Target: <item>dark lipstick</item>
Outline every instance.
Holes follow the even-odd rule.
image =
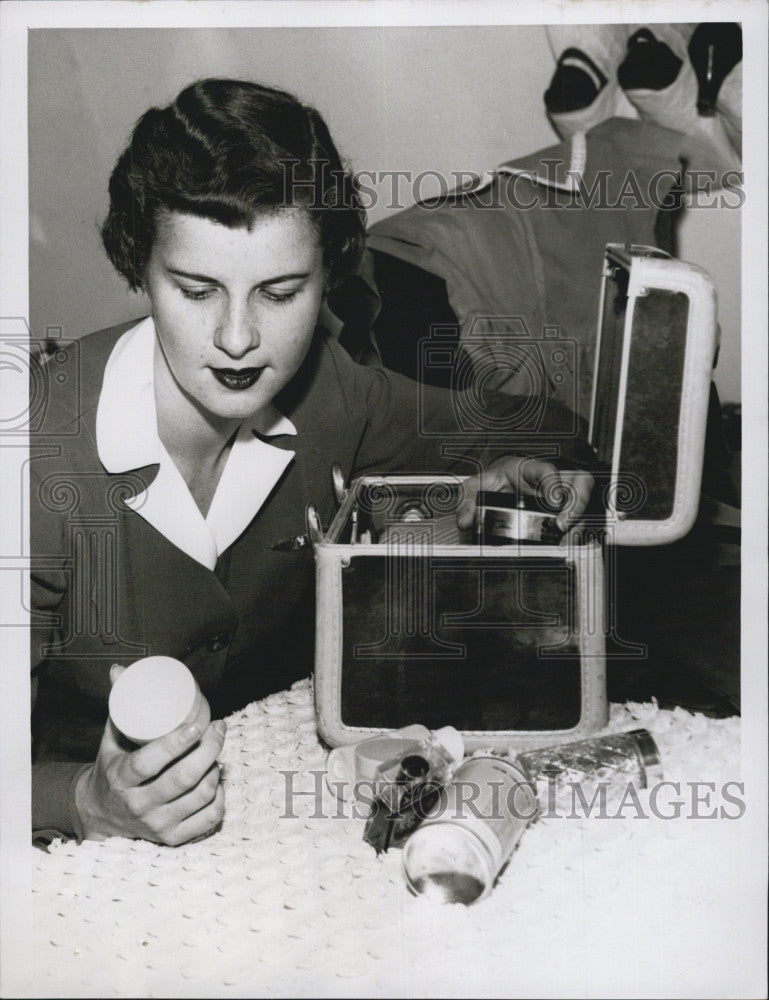
[[[228,369],[220,368],[211,370],[220,383],[227,388],[236,391],[248,389],[255,384],[264,369],[260,368]]]

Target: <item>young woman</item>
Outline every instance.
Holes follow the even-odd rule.
[[[330,469],[337,462],[347,478],[368,471],[416,470],[472,473],[485,463],[484,487],[535,489],[545,476],[559,478],[574,500],[558,517],[564,529],[581,517],[593,483],[589,474],[531,457],[531,434],[512,435],[496,453],[482,435],[466,436],[467,461],[443,457],[440,437],[419,435],[418,428],[457,433],[452,394],[413,383],[384,369],[359,367],[317,324],[324,296],[357,266],[364,239],[364,219],[351,174],[344,168],[321,116],[288,94],[247,82],[205,79],[185,89],[169,107],[150,110],[141,118],[113,173],[103,239],[111,261],[132,287],[148,293],[152,315],[143,321],[85,337],[51,366],[44,427],[34,441],[31,468],[34,734],[33,826],[79,837],[130,836],[174,845],[204,834],[217,825],[225,808],[216,760],[225,734],[222,716],[305,675],[311,670],[314,608],[312,554],[272,550],[274,543],[303,530],[305,505],[312,500],[325,524],[335,509]],[[123,666],[152,653],[178,657],[191,668],[218,719],[203,733],[183,728],[131,752],[121,745],[106,715],[109,686]],[[563,431],[572,425],[557,409],[547,408],[537,424],[537,446],[569,458],[579,446]],[[472,479],[459,512],[460,527],[471,524],[477,480]],[[527,413],[528,402],[502,397],[495,405]]]

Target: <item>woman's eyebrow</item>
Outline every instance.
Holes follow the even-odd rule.
[[[311,270],[306,270],[278,275],[257,283],[259,286],[275,284],[289,280],[302,279],[309,277],[312,272]],[[210,284],[220,284],[217,279],[201,274],[194,273],[170,267],[165,268],[171,274],[175,276]]]
[[[166,267],[167,272],[178,277],[182,277],[201,282],[214,284],[218,283],[214,278],[199,274],[183,271],[183,270],[170,267]]]

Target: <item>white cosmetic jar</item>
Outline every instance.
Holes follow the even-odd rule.
[[[183,663],[169,656],[151,656],[136,661],[121,674],[112,687],[109,698],[109,714],[114,725],[131,742],[141,745],[166,735],[182,725],[196,724],[203,734],[211,721],[209,705],[191,672]]]

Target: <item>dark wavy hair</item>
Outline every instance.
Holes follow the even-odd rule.
[[[158,210],[165,209],[202,216],[231,227],[250,227],[259,213],[289,206],[305,208],[319,231],[329,292],[357,268],[365,238],[365,216],[353,175],[343,164],[321,114],[289,93],[247,81],[205,78],[185,88],[168,108],[151,108],[139,119],[127,147],[118,160],[109,182],[110,208],[102,227],[103,244],[111,261],[133,290],[141,289],[152,247]]]

